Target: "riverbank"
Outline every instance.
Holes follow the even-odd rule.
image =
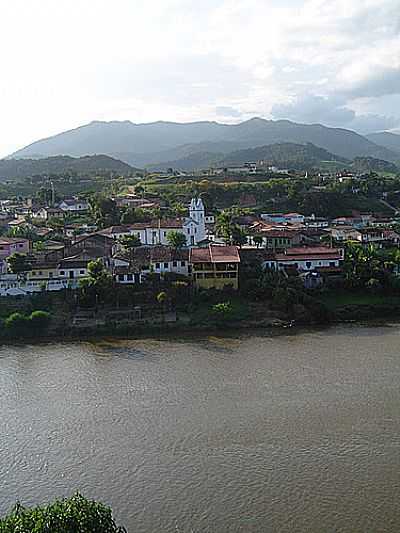
[[[174,311],[162,314],[152,315],[140,320],[108,321],[92,319],[78,325],[74,324],[71,317],[68,318],[66,310],[61,314],[52,313],[52,321],[49,328],[43,331],[26,330],[20,331],[3,331],[0,344],[20,344],[45,343],[59,341],[93,341],[110,338],[125,338],[129,339],[142,338],[178,337],[196,335],[209,335],[250,331],[264,331],[274,334],[291,330],[295,331],[311,327],[327,327],[340,323],[383,324],[388,321],[400,320],[400,298],[369,294],[339,293],[335,295],[328,293],[310,299],[313,306],[295,304],[287,310],[277,309],[271,306],[271,302],[253,302],[236,296],[229,301],[228,311],[219,315],[209,303],[203,303],[184,311]]]
[[[321,323],[276,319],[266,319],[262,321],[244,320],[232,323],[195,325],[181,322],[167,323],[161,323],[157,325],[137,325],[133,327],[113,328],[107,327],[101,327],[69,332],[65,335],[41,335],[0,339],[0,345],[51,344],[55,342],[64,342],[68,343],[81,342],[97,343],[127,340],[154,339],[175,340],[180,339],[185,340],[215,336],[229,337],[246,334],[246,336],[265,334],[272,337],[289,334],[299,334],[305,331],[328,330],[341,324],[373,328],[378,327],[389,326],[400,322],[400,309],[396,317],[388,308],[382,309],[381,315],[369,309],[364,309],[359,306],[352,306],[351,309],[347,308],[342,317],[336,317],[329,322],[322,324]]]

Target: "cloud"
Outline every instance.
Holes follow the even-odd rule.
[[[355,118],[355,112],[347,107],[339,100],[316,95],[306,95],[295,100],[294,102],[287,104],[274,105],[271,110],[272,116],[279,119],[289,119],[299,122],[312,123],[317,122],[332,126],[337,126],[349,123]]]
[[[216,106],[215,111],[218,117],[219,116],[224,117],[237,118],[242,117],[242,113],[238,110],[230,106]]]
[[[353,120],[348,127],[358,132],[365,134],[380,131],[391,130],[397,128],[400,124],[400,117],[387,116],[372,114],[367,114],[365,115],[356,115]]]
[[[398,127],[400,114],[400,19],[399,0],[249,0],[245,2],[234,0],[157,0],[148,3],[141,0],[97,0],[94,12],[92,2],[74,2],[64,0],[0,0],[1,33],[2,71],[0,82],[0,153],[4,155],[25,144],[96,119],[141,122],[157,120],[238,120],[249,117],[250,110],[255,115],[354,128],[360,131]]]

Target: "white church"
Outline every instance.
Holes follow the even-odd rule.
[[[187,246],[195,246],[200,242],[206,238],[206,217],[204,204],[200,198],[193,198],[190,203],[188,217],[172,219],[162,219],[148,223],[137,223],[125,226],[116,226],[108,228],[98,233],[117,238],[128,235],[134,235],[140,238],[142,245],[168,245],[167,235],[169,231],[173,230],[178,231],[184,234],[186,238]]]

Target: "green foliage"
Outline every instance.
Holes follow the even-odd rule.
[[[176,249],[179,249],[183,247],[187,244],[186,236],[181,232],[176,230],[172,230],[167,232],[167,237],[166,235],[167,242],[168,244]]]
[[[56,500],[55,502],[45,506],[27,509],[17,504],[11,513],[0,521],[0,533],[120,533],[124,533],[125,529],[116,525],[112,517],[111,509],[100,503],[89,500],[78,494],[68,499]]]
[[[232,215],[226,211],[223,211],[216,217],[215,228],[216,235],[221,238],[225,240],[225,242],[230,242],[232,237],[232,233],[234,225],[232,219]]]
[[[13,313],[5,319],[5,328],[11,332],[18,332],[23,333],[29,326],[29,318],[23,314],[19,312]]]
[[[6,234],[7,237],[14,238],[22,238],[27,239],[31,241],[36,241],[40,239],[39,237],[33,228],[28,225],[23,225],[25,226],[20,226],[14,227],[8,230]]]
[[[220,303],[214,304],[212,307],[212,312],[217,320],[227,320],[232,316],[233,312],[233,307],[231,303],[232,302],[222,302]]]
[[[120,220],[121,224],[133,224],[139,222],[144,222],[150,220],[149,214],[144,210],[140,208],[131,208],[127,207],[122,213]]]
[[[4,321],[5,332],[7,336],[23,336],[39,335],[49,326],[51,319],[50,313],[40,310],[35,310],[29,316],[20,312],[15,312],[9,315]]]
[[[50,313],[40,310],[35,310],[37,311],[33,311],[29,317],[29,326],[34,329],[37,330],[41,331],[48,327],[48,326],[50,322]]]
[[[158,293],[156,298],[158,303],[161,305],[162,305],[166,302],[167,298],[167,296],[166,292],[162,291],[159,293]]]
[[[120,238],[118,242],[126,249],[130,250],[131,249],[141,246],[141,241],[139,237],[135,235],[128,235]]]
[[[90,211],[97,225],[102,228],[114,225],[119,223],[119,215],[117,207],[116,202],[110,198],[100,194],[98,194],[90,197],[89,201]]]
[[[240,248],[247,243],[247,232],[243,229],[236,225],[232,227],[231,234],[231,240],[232,244],[239,246]]]
[[[85,305],[91,305],[99,303],[112,303],[115,299],[115,284],[112,276],[105,267],[101,259],[97,259],[88,263],[88,277],[80,280],[79,287],[80,290],[79,295],[80,302]]]
[[[10,256],[6,259],[9,268],[12,273],[17,274],[28,271],[30,269],[30,265],[27,259],[27,255],[16,252]]]

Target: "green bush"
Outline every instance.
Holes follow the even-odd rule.
[[[212,314],[213,312],[215,318],[218,320],[222,321],[227,320],[233,315],[233,307],[231,303],[229,302],[222,302],[216,304],[212,306]]]
[[[58,500],[46,506],[27,509],[18,504],[10,514],[4,518],[0,520],[0,533],[105,533],[124,533],[125,529],[116,525],[112,517],[112,513],[111,509],[100,503],[88,500],[78,493],[69,499]]]
[[[19,331],[21,332],[26,329],[29,323],[29,319],[26,316],[19,312],[15,312],[8,316],[5,320],[5,326],[7,330],[12,331]]]
[[[40,331],[43,330],[48,327],[48,326],[50,322],[50,313],[44,311],[38,310],[36,310],[31,313],[29,317],[29,323],[30,327]]]

